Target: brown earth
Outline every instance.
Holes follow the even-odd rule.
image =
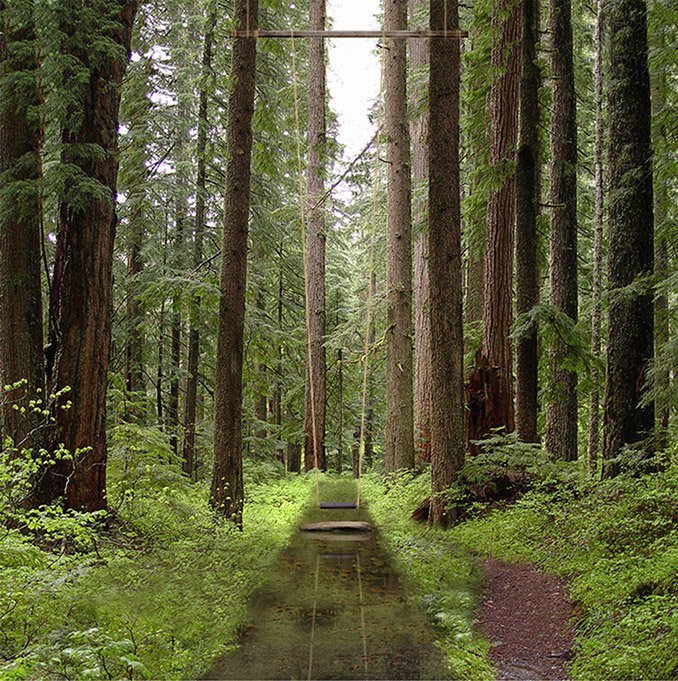
[[[524,565],[503,563],[491,558],[480,563],[485,577],[485,596],[480,608],[477,626],[481,633],[493,644],[491,654],[497,673],[497,680],[558,680],[567,678],[567,663],[570,657],[574,634],[572,625],[573,607],[568,598],[566,585],[564,581]]]

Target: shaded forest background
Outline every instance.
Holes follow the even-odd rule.
[[[365,474],[382,523],[401,500],[408,515],[429,496],[432,519],[443,524],[473,521],[489,503],[536,491],[541,510],[575,499],[588,514],[597,498],[623,526],[636,511],[655,527],[657,544],[637,550],[650,561],[661,553],[668,504],[676,419],[676,12],[669,2],[640,0],[448,3],[468,37],[459,43],[459,121],[446,118],[456,107],[429,107],[428,92],[453,92],[455,48],[430,53],[418,42],[388,52],[383,109],[376,94],[371,119],[384,127],[356,158],[345,158],[323,81],[324,51],[317,41],[282,41],[258,41],[255,70],[238,75],[254,94],[249,205],[234,176],[234,139],[243,144],[233,72],[254,41],[234,40],[230,31],[244,25],[245,2],[0,1],[0,381],[1,387],[0,516],[8,557],[3,580],[41,588],[8,589],[3,660],[14,669],[45,669],[51,627],[65,601],[43,599],[51,579],[77,582],[76,574],[96,574],[100,542],[114,572],[93,578],[88,590],[116,575],[132,566],[147,587],[136,550],[159,549],[165,569],[209,545],[198,565],[204,574],[216,558],[228,566],[217,576],[243,591],[215,642],[197,612],[173,674],[196,673],[239,626],[247,596],[258,583],[246,563],[263,570],[285,540],[309,492],[306,470]],[[112,646],[116,669],[133,677],[143,655],[123,644],[117,618],[87,592],[79,612],[80,634],[106,610],[112,639],[82,636],[83,659],[64,663],[72,676]],[[319,2],[251,1],[248,18],[263,27],[299,28],[322,20]],[[397,158],[411,183],[405,247],[396,253],[396,139],[410,155]],[[652,594],[663,609],[671,572],[662,562],[655,578],[630,579],[617,601]],[[220,337],[242,334],[242,394],[223,395],[240,369],[217,359]],[[458,528],[456,540],[484,551],[493,531],[479,522]],[[163,675],[171,638],[163,621],[147,667]],[[538,516],[520,505],[495,528],[500,538]],[[228,322],[229,291],[246,286],[243,325]],[[633,557],[645,529],[624,525],[618,549]],[[432,201],[428,176],[449,180],[455,173],[445,206]],[[409,26],[428,26],[428,2],[409,0]],[[240,521],[245,498],[245,536],[216,521],[208,506]],[[456,271],[437,268],[453,234],[458,243]],[[444,149],[459,124],[458,164]],[[169,597],[165,620],[174,617],[186,601]],[[447,418],[454,426],[454,448],[440,434]],[[199,577],[189,570],[178,590],[191,591]],[[309,391],[308,354],[314,358],[316,391]],[[60,651],[74,641],[61,620]],[[283,508],[269,537],[264,531],[278,504]],[[221,555],[231,545],[240,547],[242,562]],[[442,21],[443,3],[434,1],[432,22]],[[424,556],[415,569],[430,583]],[[393,121],[398,105],[408,118]],[[219,484],[233,474],[231,490]]]

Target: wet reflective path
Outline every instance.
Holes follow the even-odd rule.
[[[444,656],[434,643],[434,636],[420,611],[409,604],[391,561],[375,530],[367,533],[351,532],[299,532],[283,552],[265,587],[255,594],[250,607],[250,624],[238,649],[217,660],[205,677],[211,679],[448,679]],[[335,520],[370,521],[366,509],[322,510],[313,507],[303,517],[301,524]],[[321,499],[334,501],[352,501],[355,497],[354,481],[326,481],[321,487]]]

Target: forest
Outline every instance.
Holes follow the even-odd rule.
[[[349,0],[0,0],[0,679],[591,679],[675,679],[678,675],[677,591],[678,299],[676,204],[678,197],[678,8],[666,0],[374,0],[373,24],[334,27],[333,11]],[[356,61],[343,89],[331,89],[333,45],[369,44],[379,76],[361,128],[343,123],[336,104],[369,70]]]

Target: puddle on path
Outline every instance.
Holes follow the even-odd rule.
[[[444,654],[435,646],[433,633],[421,612],[407,601],[406,593],[395,572],[392,562],[375,530],[369,533],[297,533],[274,566],[269,581],[253,598],[249,611],[250,625],[243,637],[239,648],[217,660],[205,679],[449,679]],[[366,509],[321,510],[314,507],[305,514],[300,524],[335,520],[370,521]],[[355,497],[354,481],[326,481],[321,487],[321,499],[335,501],[352,501]]]

